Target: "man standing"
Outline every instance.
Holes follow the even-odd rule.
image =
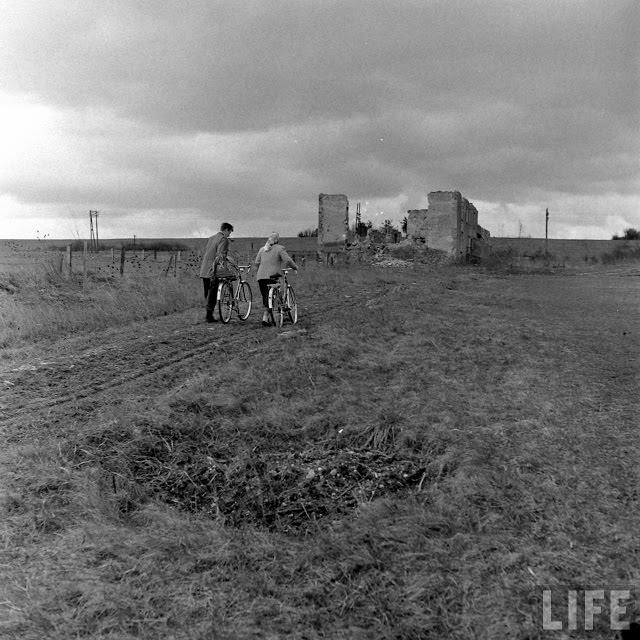
[[[219,232],[208,239],[207,245],[201,263],[200,276],[203,281],[204,295],[206,299],[206,322],[216,322],[213,313],[216,304],[219,281],[216,276],[216,272],[219,265],[223,265],[228,261],[229,241],[229,236],[233,231],[233,227],[230,223],[224,222],[221,226]]]

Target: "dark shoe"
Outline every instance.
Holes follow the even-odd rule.
[[[262,326],[265,327],[270,326],[270,322],[268,321],[262,320]]]
[[[216,320],[212,315],[207,315],[206,318],[206,322],[209,323],[213,323],[218,322],[217,318]]]

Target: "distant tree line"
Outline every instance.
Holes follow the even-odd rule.
[[[312,229],[314,228],[309,228],[298,232],[297,236],[300,238],[311,237],[317,237],[318,235],[318,228]]]
[[[634,228],[626,228],[622,236],[616,235],[611,236],[613,240],[640,240],[640,231]]]

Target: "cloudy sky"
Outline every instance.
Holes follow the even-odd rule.
[[[274,228],[287,236],[317,225],[318,193],[346,194],[353,214],[360,201],[363,218],[379,225],[386,218],[399,222],[409,209],[426,208],[429,191],[458,190],[478,207],[480,223],[494,235],[544,236],[544,210],[550,210],[550,238],[609,238],[629,227],[640,228],[640,2],[631,0],[275,0],[3,0],[0,27],[0,238],[88,237],[90,209],[100,210],[100,237],[185,237],[210,235],[224,220],[234,223],[237,236],[265,235]]]

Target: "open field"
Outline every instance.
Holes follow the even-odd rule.
[[[180,250],[186,257],[192,252],[200,256],[206,246],[207,238],[168,238],[156,239],[146,238],[134,240],[135,239],[107,239],[99,241],[101,263],[110,257],[113,249],[117,257],[122,247],[126,248],[128,256],[136,255],[139,260],[145,257],[149,260],[153,258],[153,248],[157,249],[163,254]],[[81,254],[86,241],[88,249],[92,248],[88,241],[78,239],[58,240],[23,240],[0,240],[0,268],[18,265],[24,262],[49,260],[59,256],[65,252],[67,247],[71,246],[75,254]],[[265,241],[265,237],[254,237],[238,238],[231,236],[231,253],[240,257],[254,256]],[[304,238],[293,237],[281,239],[291,253],[309,254],[317,250],[317,238]],[[96,258],[90,251],[89,260]]]
[[[640,368],[640,265],[629,263],[549,274],[509,274],[469,267],[405,266],[327,269],[310,264],[294,280],[300,304],[300,323],[279,330],[261,327],[258,308],[246,323],[205,325],[199,280],[189,271],[170,277],[68,279],[39,267],[3,278],[1,290],[0,415],[0,637],[18,640],[85,638],[510,638],[519,639],[582,637],[567,630],[567,589],[631,589],[625,620],[639,616],[640,550],[638,546],[640,480],[637,406]],[[563,631],[543,630],[543,589],[553,591],[553,619],[563,621]],[[588,638],[612,638],[607,599]]]

